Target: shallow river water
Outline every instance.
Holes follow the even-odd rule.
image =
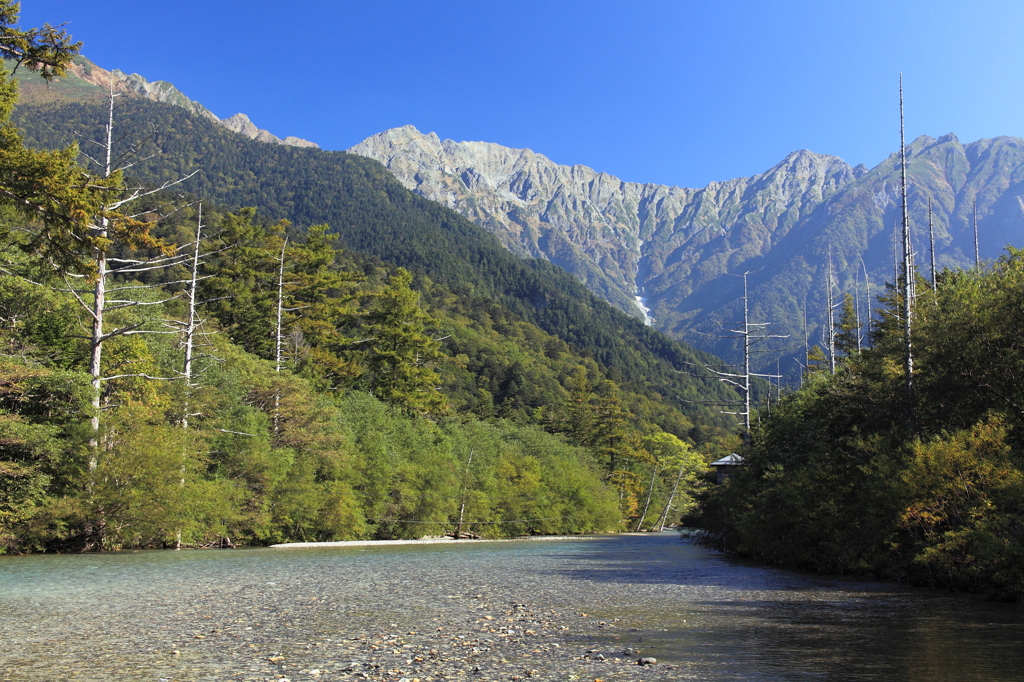
[[[221,550],[0,557],[0,680],[336,680],[683,680],[1024,680],[1024,607],[884,583],[820,577],[753,566],[700,549],[670,533],[556,540],[286,549]],[[655,666],[635,665],[640,656],[657,658]]]

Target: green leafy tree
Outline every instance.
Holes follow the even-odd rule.
[[[250,352],[268,359],[273,358],[274,344],[272,321],[275,301],[275,274],[277,270],[275,261],[287,224],[282,222],[269,226],[260,225],[257,221],[255,208],[244,208],[237,212],[224,215],[210,241],[210,252],[205,261],[205,277],[200,284],[200,298],[207,301],[206,310],[215,317],[231,339]]]
[[[23,250],[41,257],[46,264],[58,272],[84,270],[91,274],[95,269],[90,265],[93,251],[107,245],[93,230],[93,222],[103,211],[108,190],[117,185],[118,177],[104,179],[92,177],[77,164],[79,149],[73,145],[54,151],[39,151],[26,147],[20,133],[10,121],[17,98],[17,81],[4,68],[0,68],[0,204],[11,207],[32,224],[33,230],[20,230],[14,234],[5,230],[0,236],[6,244],[12,241]],[[0,56],[14,61],[16,66],[38,72],[47,82],[64,74],[81,43],[72,43],[65,31],[46,25],[41,29],[20,30],[16,28],[21,3],[0,0]],[[139,227],[123,216],[112,213],[108,217],[115,232],[135,233]]]
[[[828,371],[829,367],[828,359],[825,353],[819,345],[815,345],[808,351],[807,358],[807,365],[805,371],[806,375],[813,375],[819,373]]]

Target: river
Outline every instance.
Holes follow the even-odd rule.
[[[670,533],[556,540],[326,548],[132,552],[82,555],[0,557],[0,680],[338,680],[683,680],[1024,680],[1024,607],[880,582],[816,576],[760,567],[700,549]],[[639,656],[657,658],[655,666],[635,665]]]

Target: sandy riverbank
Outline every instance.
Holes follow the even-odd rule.
[[[528,536],[512,538],[486,539],[456,539],[449,537],[427,537],[416,539],[386,540],[364,540],[325,542],[307,542],[285,543],[271,545],[272,548],[296,548],[341,547],[377,546],[400,545],[451,544],[464,544],[504,542],[511,542],[587,540],[602,536],[592,535],[588,536]]]

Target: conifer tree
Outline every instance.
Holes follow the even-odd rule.
[[[335,237],[325,223],[308,227],[304,240],[292,243],[286,253],[290,283],[285,291],[288,310],[285,321],[289,331],[291,363],[298,372],[334,389],[350,384],[360,371],[349,352],[353,340],[341,330],[355,315],[354,305],[356,285],[365,279],[360,273],[344,271],[336,266],[337,251],[333,244]]]
[[[813,374],[828,370],[828,360],[825,353],[819,345],[814,345],[807,353],[806,374]]]
[[[207,306],[208,312],[217,319],[230,338],[251,353],[270,360],[273,356],[273,337],[268,323],[272,318],[275,299],[276,259],[288,224],[285,220],[265,228],[256,223],[256,209],[244,208],[235,213],[225,215],[221,220],[217,234],[211,241],[212,255],[207,259],[206,278],[200,284],[200,297],[211,302]]]
[[[849,293],[845,293],[842,301],[840,319],[836,326],[835,337],[835,347],[837,352],[849,357],[860,351],[860,331],[858,315],[854,303],[853,296]]]
[[[362,331],[366,334],[364,357],[365,374],[360,383],[382,400],[402,407],[411,413],[424,416],[441,415],[448,411],[448,402],[440,390],[440,375],[435,367],[446,357],[439,344],[427,331],[434,321],[419,305],[419,295],[411,289],[412,275],[400,267],[390,278],[387,287],[375,297],[374,305],[367,314],[367,323]]]

